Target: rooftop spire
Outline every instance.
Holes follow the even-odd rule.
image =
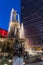
[[[15,19],[16,21],[16,15],[17,15],[16,11],[12,8],[11,12],[10,21],[11,22],[12,20],[12,23]]]

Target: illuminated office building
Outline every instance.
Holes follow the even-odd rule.
[[[25,34],[27,38],[31,41],[32,41],[32,44],[35,45],[39,45],[43,44],[43,1],[41,0],[22,0],[21,6],[22,4],[22,9],[21,14],[22,12],[21,17],[22,15],[22,21],[24,24]]]

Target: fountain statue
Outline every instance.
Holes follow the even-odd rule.
[[[5,60],[5,56],[6,58],[12,57],[13,58],[13,65],[23,65],[23,62],[24,62],[25,48],[26,45],[24,44],[25,43],[25,39],[24,39],[24,27],[23,27],[23,23],[20,24],[20,17],[19,17],[19,14],[16,13],[16,11],[13,8],[11,12],[11,16],[10,16],[10,23],[9,22],[8,35],[7,35],[7,38],[0,38],[1,43],[2,42],[2,48],[1,48],[1,52],[3,52],[3,56]],[[17,18],[19,18],[17,19]],[[17,16],[18,16],[18,17]],[[10,43],[9,43],[10,42]]]
[[[17,21],[16,18],[17,14],[19,16],[16,12],[15,10],[14,12],[14,8],[13,10],[12,8],[10,21],[8,33],[8,38],[12,38],[13,40],[14,48],[14,52],[12,53],[13,59],[13,65],[23,65],[23,60],[24,48],[23,44],[24,42],[24,38],[22,36],[22,32],[23,34],[22,30],[23,31],[21,27],[20,26],[20,20]],[[19,20],[19,17],[18,18]]]

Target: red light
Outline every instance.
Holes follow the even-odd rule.
[[[6,30],[0,29],[0,33],[2,36],[3,37],[7,37],[7,33],[8,33]]]

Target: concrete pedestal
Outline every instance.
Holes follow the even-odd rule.
[[[14,57],[13,60],[13,65],[23,65],[23,57]]]

